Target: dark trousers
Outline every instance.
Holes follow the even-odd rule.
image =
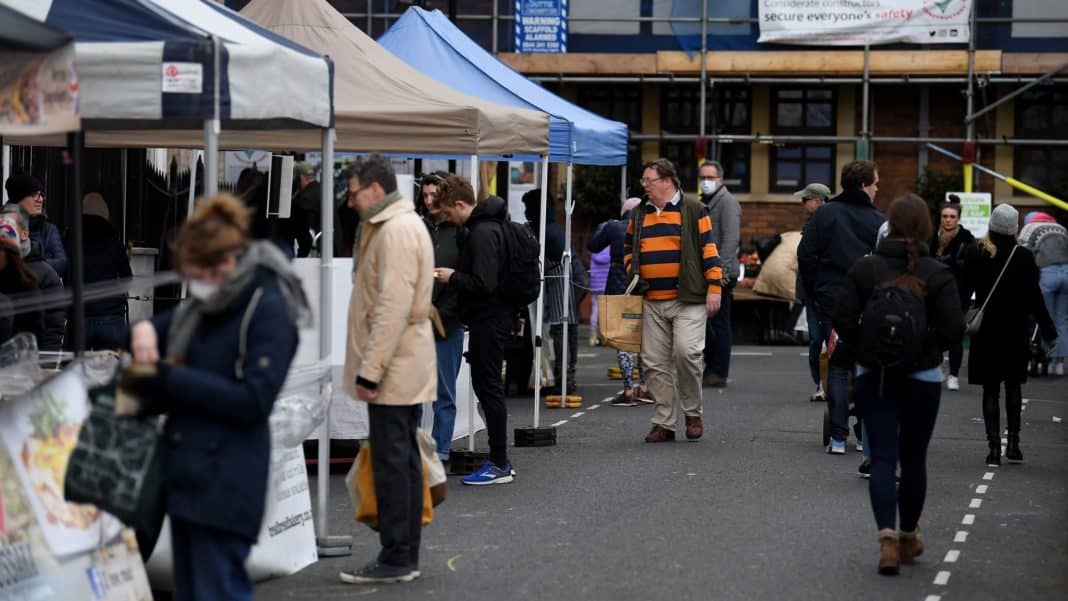
[[[501,373],[504,355],[504,343],[512,328],[512,315],[506,312],[492,312],[474,321],[469,326],[468,360],[471,370],[472,386],[482,408],[485,419],[490,449],[490,460],[500,467],[508,464],[507,408],[505,402],[504,385]]]
[[[987,439],[992,448],[996,446],[1000,450],[1000,439],[1001,435],[1000,422],[1000,408],[999,395],[1001,383],[983,384],[983,415]],[[1004,382],[1005,393],[1005,405],[1008,436],[1018,436],[1020,431],[1022,408],[1022,387],[1020,382]]]
[[[85,323],[85,349],[90,350],[117,350],[126,347],[127,326],[125,315],[112,315],[87,316]]]
[[[721,304],[720,310],[714,315],[708,318],[706,324],[706,338],[704,354],[705,365],[704,374],[712,374],[726,379],[729,374],[732,340],[731,313],[732,296],[734,285],[722,287]]]
[[[959,338],[955,343],[950,343],[949,351],[949,358],[950,376],[958,377],[963,358],[963,338]]]
[[[391,406],[368,403],[369,429],[373,476],[378,510],[378,525],[381,548],[378,563],[398,567],[418,567],[423,501],[424,497],[421,459],[416,439],[418,405],[408,406]]]
[[[880,390],[880,374],[870,372],[856,378],[854,386],[858,407],[863,417],[866,433],[865,447],[870,451],[871,461],[869,491],[874,515],[878,529],[895,529],[896,515],[900,514],[900,529],[907,532],[915,531],[924,505],[927,486],[926,460],[928,445],[934,430],[939,407],[941,383],[925,382],[908,377],[886,377]],[[895,471],[900,463],[901,474],[900,485],[896,483]]]
[[[578,350],[578,324],[568,324],[568,357],[566,374],[569,394],[573,394],[575,386],[576,361]],[[563,350],[563,324],[551,324],[550,329],[550,334],[553,340],[554,359],[553,367],[556,386],[562,386],[563,378],[562,370]]]
[[[818,388],[821,384],[820,361],[819,361],[823,345],[827,342],[832,329],[829,319],[818,310],[814,301],[808,299],[804,302],[809,336],[809,351],[808,356],[810,372],[813,382]]]
[[[207,599],[225,599],[231,601],[253,601],[252,585],[244,564],[250,552],[251,543],[242,537],[172,517],[170,524],[172,541],[174,601],[199,601]]]

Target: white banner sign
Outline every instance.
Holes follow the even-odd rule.
[[[760,42],[771,42],[821,46],[832,45],[848,46],[870,44],[910,43],[927,44],[962,44],[968,42],[970,33],[969,20],[974,0],[759,0]]]
[[[986,235],[992,208],[992,195],[988,193],[976,193],[955,192],[946,194],[945,200],[950,203],[959,201],[961,208],[961,214],[960,225],[966,228],[978,239]]]

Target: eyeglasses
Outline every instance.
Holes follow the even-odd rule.
[[[644,186],[644,185],[648,185],[653,183],[657,181],[660,181],[664,179],[666,179],[662,177],[657,177],[659,178],[650,179],[644,178],[640,179],[640,184]]]

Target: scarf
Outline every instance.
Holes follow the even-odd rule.
[[[229,309],[233,302],[252,285],[260,267],[270,271],[278,283],[285,304],[287,315],[301,327],[311,324],[311,312],[301,281],[292,269],[288,260],[281,250],[271,242],[260,240],[250,243],[238,260],[237,266],[227,277],[216,294],[205,300],[189,298],[182,302],[176,311],[168,332],[167,358],[179,361],[184,360],[190,343],[204,317],[208,315],[217,315]]]
[[[942,228],[939,229],[939,239],[937,255],[942,255],[948,245],[960,232],[960,227],[959,225],[952,230],[946,230]]]
[[[358,258],[364,228],[364,224],[382,212],[389,207],[403,198],[398,191],[394,191],[383,197],[379,202],[360,213],[360,222],[356,229],[354,246],[352,256],[352,277],[354,282]]]

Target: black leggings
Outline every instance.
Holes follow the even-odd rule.
[[[508,464],[508,454],[507,411],[502,370],[504,355],[504,344],[512,328],[512,314],[504,312],[492,311],[469,324],[469,341],[467,358],[471,371],[472,386],[482,408],[485,419],[490,449],[490,458],[498,467]]]
[[[958,377],[963,358],[963,338],[954,343],[950,343],[950,346],[948,350],[949,357],[950,376]]]
[[[1000,446],[1000,416],[999,395],[1001,382],[983,384],[983,415],[987,439],[990,444]],[[1022,383],[1005,381],[1004,385],[1005,391],[1005,404],[1008,434],[1012,436],[1018,436],[1020,431],[1022,404]]]

